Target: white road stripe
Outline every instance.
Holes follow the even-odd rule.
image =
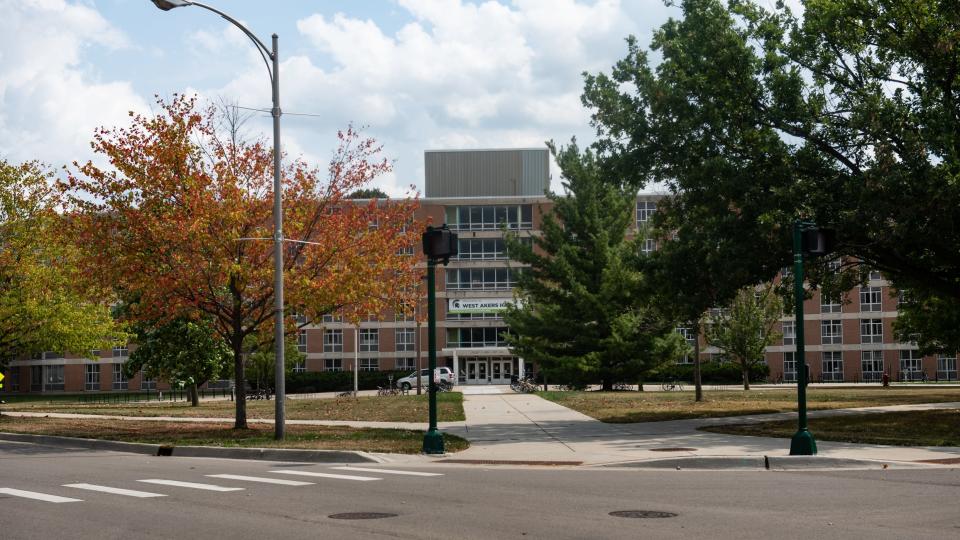
[[[153,484],[173,486],[221,492],[238,491],[246,488],[225,487],[214,485],[161,479],[145,479],[137,481],[141,482]]]
[[[296,486],[314,485],[314,482],[309,482],[260,477],[226,474],[216,474],[212,475],[204,475],[208,477],[255,482],[281,485]]]
[[[385,469],[365,468],[346,466],[341,466],[339,467],[330,467],[334,470],[340,470],[379,473],[400,475],[419,476],[427,477],[440,476],[444,475],[441,473],[432,473],[409,471],[391,470]]]
[[[286,470],[272,470],[271,473],[316,477],[336,479],[359,481],[368,481],[381,480],[381,478],[335,474],[304,471]]]
[[[83,501],[81,499],[77,499],[46,494],[9,488],[0,488],[0,494],[4,494],[12,496],[54,503],[81,502]]]
[[[87,490],[141,498],[163,497],[167,495],[141,491],[116,488],[106,486],[83,483],[78,483],[76,484],[67,484],[63,487],[68,487]]]

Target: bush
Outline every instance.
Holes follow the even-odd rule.
[[[342,371],[340,372],[310,372],[294,373],[287,376],[286,381],[286,393],[338,392],[353,390],[353,371]],[[402,371],[379,371],[367,372],[363,371],[358,373],[358,389],[363,390],[370,390],[375,389],[379,386],[387,386],[389,382],[388,377],[393,374],[394,385],[396,380],[410,374],[412,370]]]
[[[702,362],[701,367],[701,382],[709,384],[742,384],[742,374],[739,365],[732,363]],[[674,365],[664,366],[648,378],[652,381],[668,381],[677,380],[692,383],[694,366],[689,364]],[[760,364],[750,369],[750,382],[765,382],[769,374],[769,366],[765,364]]]

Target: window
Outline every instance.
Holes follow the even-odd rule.
[[[359,358],[359,371],[379,371],[379,359],[373,358]]]
[[[407,245],[404,245],[397,248],[396,253],[397,255],[406,256],[413,256],[415,247],[411,244]]]
[[[292,369],[293,373],[303,373],[307,371],[306,366],[306,360],[301,360],[296,362],[295,362]]]
[[[462,238],[458,240],[458,248],[459,252],[456,258],[460,260],[502,260],[507,258],[505,242],[503,238]],[[525,238],[520,241],[533,241],[529,238]]]
[[[397,328],[395,332],[396,347],[396,351],[411,351],[415,350],[415,329],[411,328]]]
[[[690,347],[694,346],[696,342],[696,335],[692,328],[684,327],[677,327],[676,331],[682,336]],[[678,364],[688,364],[693,363],[693,355],[687,354],[677,361]]]
[[[790,266],[786,266],[782,268],[780,273],[781,279],[786,279],[790,278],[793,274],[792,273],[792,269]]]
[[[330,352],[343,352],[343,331],[339,329],[335,330],[325,330],[323,338],[323,352],[327,353]]]
[[[637,201],[637,227],[640,228],[644,224],[651,219],[657,208],[656,202],[650,201]]]
[[[795,382],[797,379],[795,353],[793,352],[784,352],[783,375],[783,380],[786,382]]]
[[[128,390],[128,380],[124,375],[122,369],[122,364],[114,363],[112,369],[112,390]]]
[[[338,358],[329,359],[329,358],[324,360],[324,371],[337,371],[335,372],[343,371],[342,363],[342,359]]]
[[[782,323],[783,345],[794,345],[796,342],[796,328],[795,321],[783,321]]]
[[[395,315],[395,322],[401,322],[414,321],[415,319],[414,306],[397,306],[394,311]]]
[[[42,360],[50,360],[63,359],[65,355],[61,352],[50,351],[42,352]]]
[[[821,320],[821,344],[842,344],[842,327],[841,320]]]
[[[827,352],[822,352],[822,373],[821,377],[823,382],[843,382],[843,368],[842,353],[839,351],[829,351]]]
[[[835,259],[828,262],[827,265],[827,269],[831,272],[835,273],[835,274],[840,272],[842,265],[841,259]]]
[[[360,329],[359,336],[359,352],[375,352],[379,350],[379,333],[378,329]]]
[[[7,373],[6,378],[6,384],[11,392],[20,392],[20,369],[15,366],[12,370]]]
[[[60,391],[64,390],[64,365],[51,365],[47,366],[43,366],[44,376],[44,390],[49,390]]]
[[[868,280],[873,281],[879,281],[883,280],[881,272],[874,270],[869,272]]]
[[[834,295],[828,295],[821,291],[821,313],[840,313],[842,309],[839,296]]]
[[[653,252],[656,248],[656,244],[655,240],[650,238],[643,239],[641,246],[641,253],[648,255]]]
[[[307,316],[301,311],[294,311],[292,315],[295,322],[298,326],[302,326],[307,324],[308,320]]]
[[[449,328],[447,331],[447,347],[454,347],[473,348],[482,347],[501,347],[506,346],[505,335],[509,330],[505,327],[488,327],[484,328]]]
[[[957,355],[950,356],[941,354],[942,355],[938,355],[937,364],[937,380],[957,380]]]
[[[141,370],[140,374],[140,378],[141,384],[140,383],[141,390],[156,390],[156,378],[150,378]]]
[[[100,364],[85,364],[85,391],[95,391],[100,390]]]
[[[879,312],[882,310],[881,303],[881,287],[860,287],[860,312]]]
[[[861,343],[883,343],[883,327],[881,319],[860,319],[860,327]]]
[[[918,350],[912,349],[910,350],[903,350],[899,351],[901,379],[907,381],[923,379],[922,357]]]
[[[343,321],[342,315],[324,314],[322,317],[322,321],[325,323],[332,323],[336,322],[338,323]]]
[[[460,268],[456,269],[447,269],[446,274],[446,290],[481,289],[486,290],[509,289],[516,285],[517,276],[521,270],[516,268]]]
[[[395,362],[395,370],[416,370],[416,359],[412,357],[408,358],[397,358]]]
[[[527,229],[532,229],[532,205],[526,204],[524,205],[452,206],[446,208],[446,220],[452,230],[498,230],[504,224],[508,230]]]
[[[446,319],[451,320],[482,320],[503,319],[503,312],[477,313],[451,313],[447,312]]]
[[[307,330],[298,330],[297,341],[298,352],[303,353],[307,352]]]
[[[129,355],[129,351],[126,344],[119,347],[113,347],[112,352],[112,358],[127,358]]]
[[[876,382],[882,380],[884,370],[883,355],[881,350],[874,350],[870,351],[861,351],[861,368],[862,378],[864,382]]]
[[[30,392],[39,392],[43,390],[43,366],[36,365],[30,367]]]

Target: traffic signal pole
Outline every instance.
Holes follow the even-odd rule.
[[[817,448],[815,440],[808,428],[806,395],[807,375],[805,356],[804,327],[804,276],[803,259],[804,249],[802,236],[806,223],[796,219],[793,226],[794,285],[795,307],[795,339],[796,343],[795,368],[797,375],[798,417],[798,430],[791,440],[790,455],[817,455]]]

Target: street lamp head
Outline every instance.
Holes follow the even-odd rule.
[[[167,11],[178,7],[182,7],[191,5],[191,2],[184,0],[152,0],[156,7],[162,10]]]

